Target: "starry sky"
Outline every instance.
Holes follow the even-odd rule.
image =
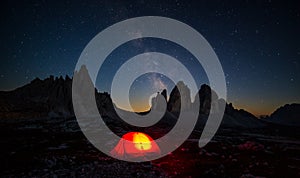
[[[0,70],[0,90],[11,90],[23,85],[38,77],[42,79],[52,75],[56,76],[67,75],[72,76],[77,61],[83,49],[93,37],[104,29],[115,23],[130,18],[141,16],[163,16],[179,20],[191,26],[203,35],[213,48],[218,56],[226,76],[228,95],[228,102],[232,102],[235,107],[245,109],[256,115],[270,114],[278,107],[287,103],[300,102],[300,34],[300,4],[296,1],[208,1],[180,1],[176,0],[168,1],[90,1],[55,1],[38,0],[34,1],[1,1],[0,40],[1,50],[0,57],[1,61]],[[118,47],[107,59],[99,72],[96,85],[100,91],[110,91],[110,84],[114,73],[127,59],[144,52],[158,51],[168,54],[182,62],[191,72],[197,81],[198,86],[208,82],[201,65],[197,64],[190,53],[181,47],[168,41],[150,38],[131,41]],[[147,103],[136,110],[142,110],[148,106],[148,100],[151,93],[167,88],[169,93],[174,84],[165,76],[151,73],[140,77],[133,84],[129,94],[133,105],[138,108],[141,103]]]

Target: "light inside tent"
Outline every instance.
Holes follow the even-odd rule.
[[[151,143],[150,139],[144,134],[139,132],[135,132],[137,133],[134,133],[133,138],[133,143],[134,143],[136,148],[140,150],[147,150],[151,149],[152,146]]]
[[[140,157],[147,157],[147,155],[158,154],[160,154],[160,149],[155,141],[148,135],[144,133],[138,132],[129,132],[122,136],[122,137],[118,143],[110,153],[116,157],[122,158],[123,157],[129,157],[133,158]]]

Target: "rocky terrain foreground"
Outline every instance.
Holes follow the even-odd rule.
[[[78,126],[75,118],[41,118],[37,119],[3,119],[0,121],[1,143],[1,152],[0,157],[2,164],[0,168],[1,175],[5,177],[32,177],[36,176],[51,177],[63,176],[74,177],[80,176],[85,177],[182,177],[285,177],[300,177],[300,146],[299,135],[292,134],[297,132],[297,128],[287,127],[278,127],[274,129],[259,129],[241,130],[230,128],[225,128],[221,129],[210,143],[202,149],[198,147],[199,132],[196,130],[186,142],[175,151],[167,156],[160,159],[149,162],[141,163],[131,163],[117,160],[102,153],[92,146],[89,142],[83,135]]]

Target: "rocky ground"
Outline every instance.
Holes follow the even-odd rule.
[[[1,152],[0,156],[1,162],[0,172],[2,177],[58,177],[62,176],[73,177],[184,177],[292,177],[300,177],[300,142],[299,135],[291,134],[298,132],[290,130],[289,134],[283,134],[279,131],[273,132],[273,130],[265,131],[224,129],[220,130],[211,142],[203,148],[198,148],[198,142],[199,134],[196,132],[177,150],[165,157],[151,162],[141,163],[132,163],[116,160],[105,155],[100,152],[90,144],[80,131],[74,119],[52,118],[45,118],[41,119],[8,119],[0,121],[0,136]]]

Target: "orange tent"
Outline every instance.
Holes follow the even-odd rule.
[[[160,150],[158,146],[155,142],[149,135],[139,132],[129,132],[124,135],[112,151],[110,152],[113,156],[122,158],[123,157],[130,158],[143,157],[147,157],[147,155],[155,154],[159,154]]]

